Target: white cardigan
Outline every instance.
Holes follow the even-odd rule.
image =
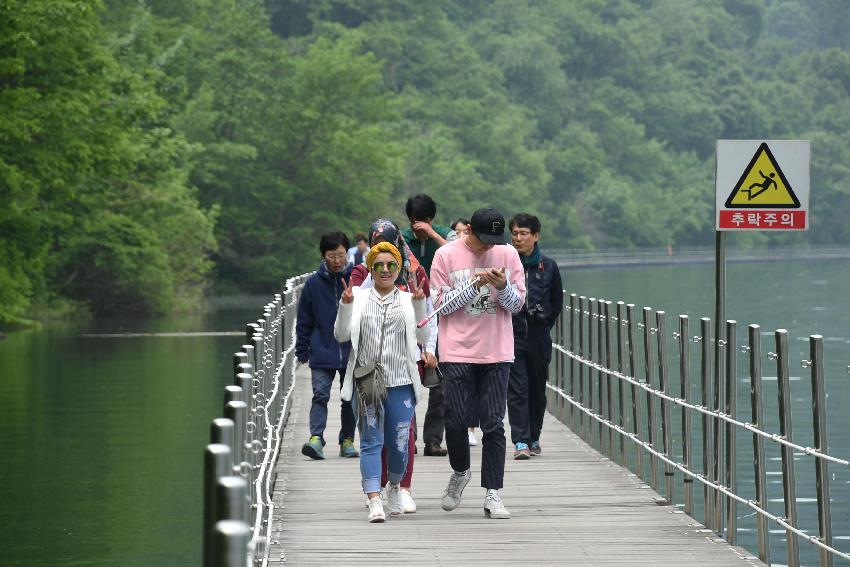
[[[353,370],[357,359],[360,330],[360,317],[365,302],[369,300],[370,288],[352,287],[354,300],[348,304],[340,303],[334,326],[334,334],[337,341],[342,342],[351,341],[351,350],[341,392],[341,398],[346,401],[350,401],[353,393]],[[421,360],[417,343],[426,344],[429,337],[429,330],[428,325],[417,329],[417,322],[426,316],[426,302],[422,300],[413,301],[411,293],[399,290],[399,296],[405,321],[406,336],[408,349],[409,372],[417,402],[422,388],[416,361]]]

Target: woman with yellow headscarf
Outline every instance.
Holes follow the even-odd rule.
[[[394,284],[403,263],[401,253],[392,243],[382,242],[372,247],[366,258],[366,265],[372,277],[373,287],[362,288],[343,283],[344,288],[334,329],[335,338],[340,342],[351,341],[351,353],[341,393],[342,400],[351,400],[358,418],[361,454],[360,463],[363,490],[369,500],[369,522],[384,522],[385,515],[381,498],[381,450],[386,447],[388,467],[388,503],[391,516],[400,516],[405,512],[399,498],[400,482],[407,464],[409,426],[422,387],[416,362],[420,358],[417,343],[426,344],[429,332],[428,327],[418,328],[416,323],[426,315],[425,295],[422,288],[415,280],[408,283],[410,291],[402,291]]]
[[[428,315],[433,312],[433,304],[430,295],[429,280],[424,268],[419,263],[402,237],[398,225],[389,218],[377,218],[368,229],[369,246],[375,246],[381,242],[388,242],[397,247],[402,259],[402,266],[394,284],[402,291],[410,291],[409,282],[415,280],[424,290]],[[411,421],[408,439],[408,458],[406,471],[400,483],[400,499],[405,513],[414,513],[418,509],[412,495],[412,482],[415,459],[417,417],[415,412]],[[421,358],[418,364],[421,378],[429,368],[437,367],[436,350],[438,330],[436,317],[431,317],[428,324],[430,331],[428,343],[419,345]],[[372,286],[373,280],[365,263],[353,267],[350,279],[352,285],[368,288]],[[381,487],[388,482],[386,462],[386,451],[382,451],[382,470]],[[433,401],[429,392],[429,407]]]

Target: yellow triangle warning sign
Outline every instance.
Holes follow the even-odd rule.
[[[800,203],[767,144],[763,142],[757,150],[724,204],[726,208],[743,208],[747,209],[766,208],[800,208]]]

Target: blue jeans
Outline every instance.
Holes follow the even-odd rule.
[[[326,426],[328,412],[327,405],[330,398],[330,394],[335,375],[339,373],[341,389],[345,369],[335,369],[311,368],[311,376],[313,395],[309,419],[310,432],[311,436],[315,435],[320,437],[324,446],[325,442],[323,435]],[[350,402],[341,401],[341,427],[338,440],[340,445],[345,438],[354,439],[355,419]]]
[[[360,424],[360,459],[361,479],[364,493],[375,493],[381,490],[380,482],[382,469],[381,454],[383,446],[387,447],[387,466],[389,483],[399,484],[405,473],[408,457],[408,444],[410,423],[415,409],[415,397],[412,385],[387,388],[387,397],[383,402],[382,411],[377,411],[374,405],[367,406],[365,413],[365,422]],[[352,398],[352,406],[357,405],[357,395]]]

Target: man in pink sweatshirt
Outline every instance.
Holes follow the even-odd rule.
[[[503,422],[506,409],[508,377],[514,357],[512,314],[522,309],[525,296],[524,271],[517,251],[506,243],[504,217],[494,208],[483,208],[472,214],[468,237],[450,242],[437,250],[431,268],[431,288],[437,297],[435,308],[439,308],[440,368],[444,376],[446,442],[453,471],[442,499],[443,510],[454,510],[460,503],[463,490],[471,478],[467,408],[477,407],[483,436],[482,449],[481,484],[486,490],[484,509],[486,517],[505,519],[511,517],[497,491],[503,487],[506,441]]]

